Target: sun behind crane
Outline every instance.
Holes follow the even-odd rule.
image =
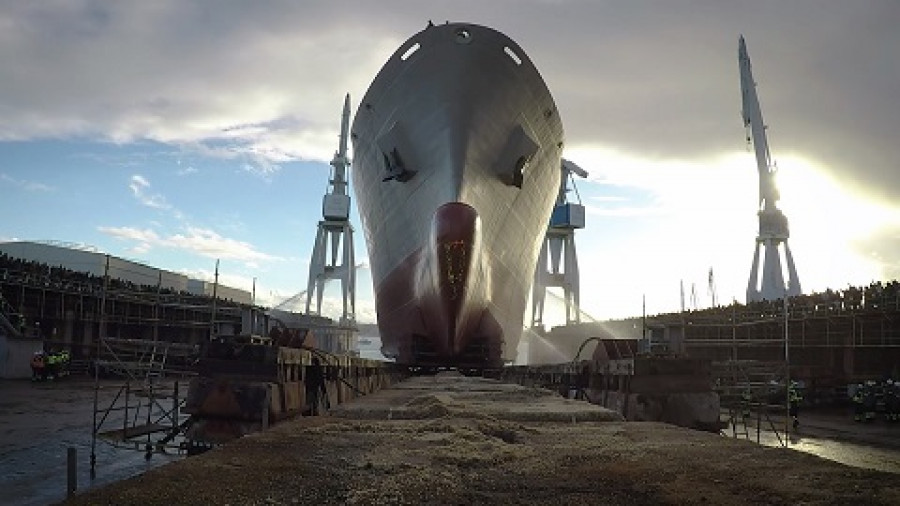
[[[746,297],[747,302],[781,299],[786,296],[796,296],[801,294],[800,284],[790,249],[788,245],[789,229],[787,218],[776,205],[780,197],[776,184],[775,177],[777,170],[771,159],[755,83],[752,76],[750,61],[743,36],[739,39],[739,62],[743,109],[743,124],[749,129],[748,142],[752,141],[755,153],[759,175],[759,228]],[[785,284],[779,246],[782,246],[789,280]],[[763,261],[761,280],[759,273],[761,248],[765,250]]]

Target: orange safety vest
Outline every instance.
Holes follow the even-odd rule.
[[[44,360],[43,355],[34,355],[31,362],[32,367],[37,368],[43,368],[44,366]]]

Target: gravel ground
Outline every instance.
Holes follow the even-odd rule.
[[[405,388],[387,390],[367,399],[363,411],[378,414],[378,419],[362,419],[358,411],[345,418],[335,416],[303,418],[280,424],[265,433],[251,435],[219,449],[155,469],[145,474],[79,495],[68,504],[675,504],[900,504],[900,475],[853,468],[806,454],[657,423],[609,421],[549,421],[518,416],[505,418],[502,409],[483,410],[458,393],[460,389],[442,384],[430,389]],[[410,417],[385,419],[382,411],[371,409],[381,394],[389,405],[423,410]],[[539,403],[553,396],[526,395],[520,390],[514,403]],[[479,381],[479,395],[498,396]],[[405,404],[397,392],[407,391]]]

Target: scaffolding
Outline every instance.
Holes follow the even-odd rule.
[[[776,438],[780,446],[787,446],[788,441],[773,419],[773,415],[782,414],[787,415],[786,405],[780,402],[782,394],[780,385],[784,382],[787,372],[785,362],[766,362],[750,360],[731,360],[713,363],[713,374],[716,379],[715,389],[719,396],[720,407],[725,416],[725,426],[720,432],[727,437],[729,430],[733,438],[740,437],[753,440],[750,429],[755,428],[755,441],[760,444],[762,430],[770,430]]]
[[[162,284],[163,271],[159,271],[153,284],[137,285],[112,278],[107,282],[103,278],[73,271],[54,269],[43,263],[35,267],[0,266],[0,304],[8,322],[17,333],[40,338],[50,346],[69,350],[74,361],[88,361],[96,350],[98,336],[137,338],[148,340],[158,339],[158,331],[165,331],[166,340],[187,343],[199,343],[207,340],[213,313],[213,296],[165,288]],[[218,333],[241,333],[247,314],[261,312],[262,308],[225,299],[219,296],[215,303],[214,322]],[[102,318],[105,331],[99,331]],[[6,326],[0,317],[0,326]]]
[[[731,306],[730,339],[716,339],[714,344],[704,339],[685,339],[686,344],[710,345],[730,348],[730,358],[722,360],[721,353],[713,357],[713,372],[721,409],[726,413],[724,434],[730,428],[732,437],[751,439],[750,427],[755,426],[755,440],[759,445],[764,424],[777,439],[779,446],[788,447],[790,429],[789,425],[791,372],[790,349],[791,341],[789,304],[787,296],[782,301],[781,314],[770,313],[766,319],[743,318],[740,325],[749,328],[758,327],[762,333],[751,339],[738,339],[739,322],[735,304]],[[740,357],[739,350],[748,346],[778,347],[782,350],[780,358],[775,350],[770,350],[765,359],[748,359]],[[781,433],[772,418],[772,414],[784,413],[784,424]]]
[[[96,474],[96,444],[101,441],[118,447],[145,451],[145,458],[150,459],[155,452],[184,454],[183,434],[191,419],[181,412],[186,400],[187,382],[196,374],[191,370],[198,353],[198,346],[180,343],[106,337],[98,340],[97,351],[93,365],[95,378],[91,452],[91,474]]]

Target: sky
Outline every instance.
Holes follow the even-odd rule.
[[[482,0],[245,2],[202,0],[0,2],[0,240],[51,240],[77,244],[208,280],[219,258],[222,283],[250,290],[255,280],[258,302],[271,306],[305,289],[310,255],[337,140],[343,96],[349,91],[353,108],[389,55],[430,20],[471,22],[496,28],[514,39],[535,62],[556,101],[566,131],[565,155],[590,173],[570,196],[587,207],[587,225],[576,233],[584,317],[598,319],[639,315],[645,297],[647,313],[679,310],[683,283],[689,307],[693,290],[699,307],[710,306],[709,271],[720,303],[744,299],[756,237],[757,171],[742,122],[737,55],[738,36],[745,35],[781,190],[781,205],[792,226],[789,240],[804,293],[900,278],[900,142],[900,4],[893,0],[695,1]],[[370,322],[375,319],[362,232],[354,209],[356,257],[360,262],[357,319]],[[325,299],[333,311],[336,285]]]

